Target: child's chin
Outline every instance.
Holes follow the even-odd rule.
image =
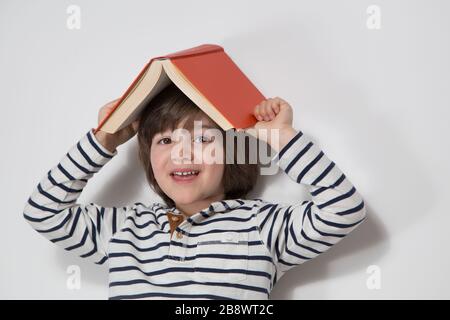
[[[179,193],[173,198],[172,199],[178,204],[190,204],[194,202],[199,200],[197,197],[193,196],[193,194],[192,193],[184,195],[183,195]]]

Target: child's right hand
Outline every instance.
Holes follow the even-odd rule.
[[[95,133],[95,136],[100,143],[108,150],[113,153],[117,147],[132,138],[136,134],[138,127],[139,123],[139,119],[138,119],[126,127],[118,131],[114,134],[110,134],[103,131],[101,129]],[[102,106],[99,111],[98,118],[98,124],[100,124],[101,120],[107,115],[114,105],[119,99],[116,99]]]

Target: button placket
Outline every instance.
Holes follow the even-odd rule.
[[[173,257],[177,261],[184,262],[185,260],[187,247],[186,243],[188,239],[182,232],[182,227],[188,229],[190,224],[186,221],[182,215],[175,215],[171,212],[168,212],[168,216],[170,225],[170,236],[169,255]]]

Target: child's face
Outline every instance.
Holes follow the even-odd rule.
[[[156,181],[165,194],[171,198],[178,205],[187,205],[199,201],[203,201],[213,197],[223,195],[224,191],[222,182],[224,170],[224,158],[218,163],[211,163],[211,161],[205,161],[205,156],[218,154],[215,152],[211,153],[212,147],[216,150],[220,150],[223,155],[223,146],[220,139],[215,139],[213,134],[206,132],[209,128],[214,127],[212,121],[205,117],[201,119],[202,121],[202,126],[200,131],[196,132],[192,129],[185,140],[178,135],[170,135],[173,133],[169,128],[166,132],[157,133],[153,138],[151,146],[151,164]],[[181,169],[197,170],[199,175],[184,177],[177,176],[173,171],[181,171]],[[190,150],[186,149],[184,157],[182,152],[173,152],[173,150],[180,150],[181,146],[187,147],[190,143]],[[202,152],[194,152],[194,145],[202,145]],[[177,128],[182,128],[183,122]]]

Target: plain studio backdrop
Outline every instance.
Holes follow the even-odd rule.
[[[449,205],[450,155],[448,142],[443,139],[450,136],[449,61],[450,4],[446,1],[260,1],[46,1],[4,1],[0,3],[0,75],[2,123],[0,130],[2,140],[0,189],[2,202],[0,280],[0,298],[108,299],[108,266],[98,266],[61,249],[33,230],[22,217],[25,203],[38,182],[87,131],[97,125],[98,110],[103,104],[120,96],[144,64],[152,57],[207,43],[220,44],[266,97],[282,97],[294,107],[294,128],[304,131],[343,171],[365,199],[368,218],[361,226],[326,253],[291,270],[281,278],[272,292],[271,299],[335,299],[450,298]],[[80,203],[94,202],[105,206],[160,201],[148,186],[137,158],[137,141],[135,137],[118,148],[118,155],[91,179],[79,199]],[[272,201],[296,203],[308,198],[305,188],[281,173],[260,179],[252,195]],[[79,276],[81,287],[71,285],[75,276]]]

